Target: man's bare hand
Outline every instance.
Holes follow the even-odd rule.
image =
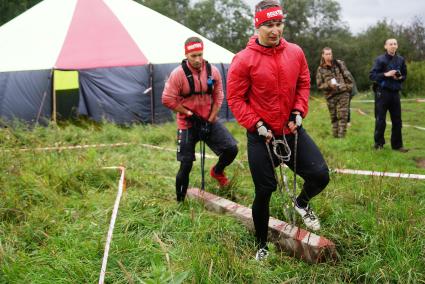
[[[273,135],[272,133],[271,130],[268,130],[267,135],[265,137],[265,141],[267,144],[270,143],[271,139],[272,141]]]
[[[209,123],[215,123],[217,120],[217,115],[213,115],[209,117],[208,120]]]
[[[293,132],[293,134],[297,133],[297,128],[296,124],[292,121],[289,121],[288,126],[288,127],[292,134]]]
[[[390,71],[384,73],[384,76],[387,77],[391,77],[396,78],[396,72],[398,71],[394,70],[390,70]]]

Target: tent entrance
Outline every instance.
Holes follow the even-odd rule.
[[[70,71],[54,70],[53,99],[53,111],[52,115],[53,121],[60,120],[65,120],[69,119],[76,118],[78,113],[79,97],[79,88],[78,71]]]

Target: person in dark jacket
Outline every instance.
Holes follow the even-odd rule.
[[[228,104],[238,123],[247,129],[247,141],[248,161],[255,188],[255,195],[252,207],[252,212],[257,244],[256,260],[264,260],[268,255],[267,241],[269,216],[269,205],[272,193],[277,189],[277,182],[273,166],[277,166],[282,161],[271,148],[272,143],[278,140],[286,141],[286,149],[281,152],[286,153],[285,164],[294,171],[294,157],[295,141],[295,133],[298,133],[298,142],[296,157],[296,174],[302,177],[305,181],[301,192],[297,197],[293,195],[294,209],[302,218],[307,227],[312,230],[320,230],[320,221],[309,205],[310,200],[324,189],[329,181],[329,171],[326,163],[319,149],[301,125],[301,119],[307,115],[310,89],[310,75],[306,59],[302,50],[298,45],[288,42],[282,38],[284,25],[283,21],[284,17],[282,9],[277,1],[273,0],[260,1],[256,6],[255,25],[258,33],[249,40],[247,47],[235,56],[228,72],[227,89]]]
[[[382,149],[385,143],[384,135],[386,126],[386,115],[389,110],[392,124],[391,139],[391,145],[392,149],[404,153],[409,150],[403,147],[402,132],[401,106],[399,93],[402,87],[402,83],[406,78],[407,74],[407,70],[404,58],[397,54],[398,44],[396,39],[392,38],[386,40],[384,46],[386,53],[377,57],[370,72],[370,80],[374,81],[375,103],[375,118],[374,149]]]

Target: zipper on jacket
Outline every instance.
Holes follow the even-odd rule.
[[[200,76],[201,75],[201,71],[199,72],[198,73],[198,80],[200,84],[200,91],[201,95],[204,95],[203,88],[202,89],[202,84]]]
[[[279,81],[280,83],[281,78],[280,74],[279,61],[277,57],[279,55],[276,53],[276,49],[277,48],[273,47],[273,56],[277,70],[277,87],[279,95],[281,93],[280,86]],[[282,113],[283,106],[282,104],[283,98],[280,98],[280,103],[279,107],[280,113],[280,117],[283,117],[283,111]],[[285,121],[282,121],[282,135],[285,135],[285,130],[286,126],[285,125]]]

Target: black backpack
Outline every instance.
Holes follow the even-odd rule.
[[[191,71],[187,65],[187,59],[184,59],[181,64],[184,71],[189,84],[190,89],[190,93],[186,95],[181,95],[184,97],[188,97],[194,95],[201,95],[205,94],[212,95],[213,89],[214,79],[213,81],[211,65],[208,61],[204,61],[206,62],[207,76],[207,84],[208,88],[206,93],[202,92],[195,92],[195,88],[193,75]]]

